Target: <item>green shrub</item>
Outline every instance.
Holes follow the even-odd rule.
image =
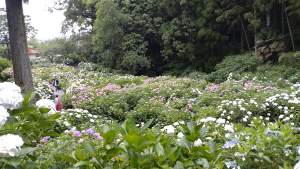
[[[213,73],[212,74],[211,81],[218,83],[222,82],[226,80],[230,73],[238,73],[240,74],[247,71],[255,71],[258,65],[260,65],[262,62],[262,58],[254,56],[255,55],[249,54],[246,54],[242,55],[238,55],[228,56],[220,63],[216,65],[216,71]]]
[[[72,99],[70,98],[72,98],[72,94],[66,94],[62,95],[62,96],[61,100],[62,98],[61,103],[63,109],[72,109],[73,107],[72,103]]]
[[[76,64],[80,63],[81,59],[79,55],[69,54],[71,55],[67,55],[66,58],[71,59],[73,60],[74,64]]]
[[[9,67],[12,67],[12,62],[6,59],[2,58],[0,58],[0,72],[1,72],[5,69]]]
[[[271,70],[273,66],[273,63],[272,62],[268,62],[265,64],[259,65],[257,68],[257,72],[261,73],[265,73],[267,71]]]
[[[1,76],[2,80],[6,81],[10,78],[12,78],[14,74],[13,73],[13,69],[11,68],[7,68],[5,69],[1,72]]]
[[[300,57],[300,52],[293,52],[295,53],[288,52],[290,53],[285,53],[280,56],[278,62],[281,65],[285,65],[287,67],[293,67],[300,68],[300,63],[299,65]]]

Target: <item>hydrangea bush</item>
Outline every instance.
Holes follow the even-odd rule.
[[[37,166],[34,159],[36,159],[40,155],[35,153],[36,148],[33,147],[32,140],[40,140],[42,137],[59,136],[60,134],[53,131],[53,125],[60,116],[59,114],[48,114],[50,109],[44,108],[29,107],[29,104],[34,97],[36,92],[31,92],[23,97],[20,93],[21,88],[12,83],[0,83],[0,152],[0,168],[28,168],[29,165],[31,168],[35,168]]]
[[[58,77],[65,87],[67,93],[62,101],[68,101],[67,105],[73,108],[56,113],[48,113],[50,108],[54,108],[50,100],[37,102],[36,108],[30,108],[27,103],[32,95],[25,96],[23,101],[12,110],[2,109],[1,113],[0,136],[10,134],[20,136],[24,143],[10,145],[12,151],[0,150],[12,153],[10,157],[0,158],[0,167],[23,167],[31,165],[37,168],[179,168],[204,168],[211,169],[219,168],[299,168],[299,125],[299,86],[296,76],[290,79],[279,78],[264,76],[273,72],[262,74],[249,73],[240,75],[235,73],[229,75],[226,81],[218,84],[208,83],[202,79],[176,78],[169,76],[161,76],[153,78],[142,76],[120,75],[109,73],[90,71],[93,66],[86,64],[84,69],[76,70],[64,65],[54,65],[47,68],[36,68],[33,73],[36,78],[48,81],[54,76]]]

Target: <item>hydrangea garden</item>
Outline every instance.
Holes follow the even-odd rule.
[[[22,96],[19,87],[9,82],[0,83],[0,168],[112,168],[145,168],[186,169],[258,168],[262,169],[277,168],[287,169],[300,168],[299,132],[300,120],[300,85],[297,81],[297,74],[289,79],[260,76],[250,73],[240,75],[236,74],[230,74],[226,81],[218,84],[210,83],[205,80],[205,76],[198,74],[191,74],[187,77],[177,78],[169,76],[150,77],[121,74],[102,71],[94,71],[93,64],[80,64],[80,70],[64,65],[52,65],[44,68],[41,64],[33,66],[33,73],[36,91]],[[60,112],[56,112],[53,100],[54,88],[48,83],[54,76],[60,80],[60,85],[65,93],[62,97],[62,105],[64,109]],[[37,101],[35,105],[30,105],[30,100],[36,96]]]

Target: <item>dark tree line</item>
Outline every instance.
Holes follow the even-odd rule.
[[[300,1],[295,0],[174,0],[59,0],[51,9],[65,10],[66,19],[61,27],[63,32],[72,31],[76,28],[81,32],[77,34],[78,48],[71,50],[82,56],[82,60],[91,61],[110,68],[129,71],[137,75],[145,74],[150,76],[165,74],[180,75],[184,70],[210,72],[215,70],[215,65],[222,60],[225,56],[239,54],[247,52],[255,52],[258,57],[263,57],[266,62],[272,60],[274,64],[283,52],[299,50],[300,40]]]

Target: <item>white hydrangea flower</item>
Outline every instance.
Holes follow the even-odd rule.
[[[180,131],[177,135],[179,139],[180,138],[184,136],[185,135],[181,132]]]
[[[223,124],[227,121],[224,119],[223,119],[220,118],[215,122],[219,124]]]
[[[24,99],[22,95],[19,93],[14,91],[6,90],[4,91],[0,91],[0,106],[2,106],[7,109],[14,110],[12,109],[16,109],[20,107]]]
[[[20,149],[20,148],[24,143],[21,137],[17,135],[9,134],[1,136],[0,137],[0,157],[11,157],[15,156],[15,155]]]
[[[234,126],[231,124],[227,124],[224,126],[224,130],[231,132],[234,132]]]
[[[194,142],[194,146],[198,147],[198,145],[199,147],[202,143],[201,139],[199,139]]]
[[[55,104],[52,100],[46,99],[42,99],[38,101],[37,100],[36,105],[37,107],[42,108],[54,109],[55,110],[56,109]]]
[[[3,90],[8,91],[14,91],[18,93],[21,93],[21,88],[15,84],[10,82],[2,82],[4,83],[0,83],[0,91],[5,91]]]
[[[7,119],[8,116],[9,118],[9,114],[6,109],[2,106],[0,106],[0,125],[6,124],[5,123]]]
[[[169,126],[166,126],[162,129],[160,130],[162,131],[166,130],[168,134],[174,133],[175,128],[171,125],[167,125]]]

